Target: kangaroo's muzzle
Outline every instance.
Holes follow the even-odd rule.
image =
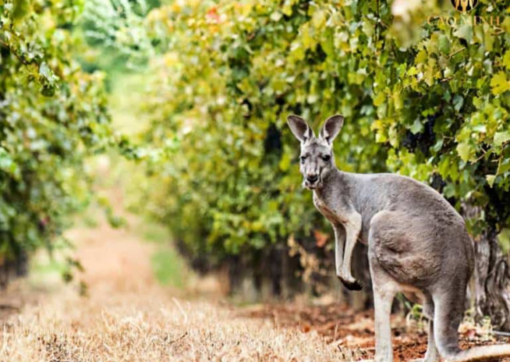
[[[305,187],[311,190],[315,189],[318,187],[320,187],[320,178],[319,174],[315,173],[307,173],[304,182],[304,187]]]

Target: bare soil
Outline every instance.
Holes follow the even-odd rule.
[[[294,328],[303,333],[317,332],[326,342],[337,346],[339,350],[348,349],[357,350],[357,354],[364,359],[373,359],[375,350],[373,315],[373,311],[356,312],[345,305],[332,304],[321,306],[301,306],[293,304],[273,304],[254,308],[238,313],[240,316],[252,318],[264,318],[272,321],[276,327]],[[395,361],[406,361],[423,358],[427,348],[427,334],[420,328],[408,324],[402,316],[393,316],[392,320],[394,352]],[[480,336],[475,329],[468,324],[464,324],[461,329],[461,348],[466,349],[471,347],[510,342],[509,338],[495,338],[487,336]],[[510,359],[503,359],[500,361],[510,361]]]

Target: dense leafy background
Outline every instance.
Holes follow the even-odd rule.
[[[114,140],[108,115],[102,75],[84,73],[72,57],[81,50],[71,33],[74,24],[83,7],[83,2],[25,0],[25,1],[0,1],[0,264],[19,257],[41,247],[52,249],[63,242],[62,233],[69,222],[69,216],[74,212],[83,209],[90,199],[90,180],[87,175],[84,162],[87,156],[103,151],[113,144]]]
[[[158,39],[159,49],[165,55],[154,66],[160,71],[146,106],[153,123],[144,138],[152,144],[175,143],[178,150],[171,159],[158,158],[150,165],[154,180],[147,185],[151,208],[195,253],[210,253],[211,257],[235,253],[247,255],[275,243],[286,244],[290,234],[306,236],[314,229],[328,230],[313,208],[309,193],[301,189],[297,163],[298,144],[289,134],[284,120],[289,113],[301,114],[316,127],[329,115],[339,112],[346,117],[346,125],[335,147],[338,166],[343,170],[359,172],[391,171],[412,176],[437,188],[460,210],[462,203],[481,206],[485,212],[468,226],[474,235],[488,226],[500,231],[509,221],[508,191],[510,170],[509,81],[507,75],[510,64],[509,38],[510,18],[505,18],[506,5],[483,2],[468,16],[455,11],[449,1],[426,4],[420,2],[326,1],[223,1],[216,2],[178,2],[153,10],[147,17],[148,34]],[[470,22],[473,15],[501,17],[500,30],[488,24],[473,26]],[[428,22],[429,16],[449,16],[457,19],[449,24],[439,19]]]

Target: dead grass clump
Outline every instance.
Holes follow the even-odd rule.
[[[144,295],[126,295],[118,304],[111,301],[105,305],[99,300],[83,299],[70,295],[45,301],[41,306],[27,309],[21,315],[11,318],[0,337],[0,360],[5,361],[177,361],[343,361],[355,357],[349,350],[339,350],[334,345],[326,343],[316,332],[302,333],[295,329],[278,329],[266,320],[250,320],[233,316],[233,312],[223,307],[205,302],[183,302],[160,295],[148,293]]]

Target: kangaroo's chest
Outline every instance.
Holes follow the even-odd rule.
[[[348,213],[347,209],[337,202],[326,200],[314,194],[313,200],[315,206],[322,215],[326,217],[329,221],[335,224],[345,224],[348,220]]]

